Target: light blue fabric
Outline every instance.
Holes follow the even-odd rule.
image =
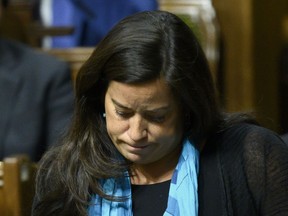
[[[192,143],[191,144],[187,139],[183,144],[182,152],[175,170],[172,177],[170,187],[167,208],[163,216],[181,216],[185,215],[194,216],[198,216],[198,195],[197,191],[198,187],[197,179],[199,167],[199,153]],[[121,202],[114,202],[104,199],[97,195],[95,195],[91,201],[91,205],[88,209],[88,216],[132,216],[132,202],[130,178],[129,179],[128,171],[123,178],[103,180],[102,185],[107,194],[121,197],[123,196],[128,198]]]

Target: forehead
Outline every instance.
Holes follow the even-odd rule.
[[[111,98],[119,102],[124,105],[132,106],[136,105],[137,106],[141,105],[142,106],[147,106],[153,104],[157,105],[158,104],[168,105],[175,102],[174,94],[173,96],[170,88],[163,79],[157,79],[146,83],[136,84],[127,84],[114,81],[110,81],[107,92]]]

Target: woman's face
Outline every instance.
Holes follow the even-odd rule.
[[[174,150],[179,149],[183,133],[181,112],[178,104],[169,88],[161,78],[157,80],[142,84],[133,85],[120,83],[121,82],[111,81],[108,87],[105,97],[105,106],[107,129],[109,135],[115,146],[124,157],[135,164],[147,164],[155,162],[161,159],[170,158],[169,155],[173,155]]]

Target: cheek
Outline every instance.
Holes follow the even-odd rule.
[[[169,139],[172,142],[177,141],[181,139],[182,139],[183,132],[183,128],[181,123],[178,118],[174,118],[167,122],[167,123],[163,128],[162,126],[161,130],[154,130],[158,132],[158,135],[169,142],[170,142]]]
[[[111,104],[109,103],[107,103],[107,98],[105,101],[105,110],[106,118],[105,116],[106,120],[106,126],[109,136],[111,137],[112,134],[118,133],[118,131],[120,128],[118,127],[118,123],[115,119],[113,115],[114,115],[113,108]]]
[[[162,142],[174,142],[174,140],[178,140],[181,139],[183,133],[181,125],[177,122],[173,121],[174,122],[168,122],[164,125],[158,126],[152,126],[149,131],[150,131],[150,135],[157,141]]]
[[[107,129],[108,133],[111,138],[116,136],[120,135],[125,132],[127,127],[125,123],[126,122],[120,121],[116,119],[112,116],[107,113],[106,114],[106,121]]]

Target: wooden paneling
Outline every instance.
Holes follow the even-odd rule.
[[[71,35],[74,31],[74,26],[55,26],[47,27],[42,24],[37,16],[33,15],[33,12],[37,11],[37,6],[34,1],[25,1],[21,0],[19,1],[13,1],[9,2],[9,6],[7,8],[3,9],[3,13],[0,20],[0,35],[3,37],[16,40],[34,47],[41,47],[43,37],[48,36],[60,36]]]
[[[56,48],[44,50],[41,50],[51,55],[55,56],[60,59],[65,61],[68,62],[71,68],[71,76],[73,81],[75,81],[76,77],[77,74],[80,68],[84,63],[90,56],[92,53],[94,49],[94,47],[77,47],[73,48]]]
[[[254,96],[253,91],[253,78],[254,72],[252,60],[252,22],[251,24],[252,16],[252,5],[250,0],[214,0],[214,6],[216,10],[219,23],[223,46],[223,77],[225,104],[225,108],[229,111],[249,110],[253,109],[253,100]]]
[[[1,181],[0,190],[0,210],[1,216],[31,216],[32,203],[34,195],[35,183],[35,175],[37,167],[35,163],[31,162],[27,156],[23,155],[18,155],[5,158],[0,164],[0,183]]]
[[[278,131],[280,130],[280,122],[279,124],[280,113],[279,102],[280,98],[279,93],[280,57],[281,49],[283,44],[282,37],[282,20],[285,13],[285,6],[288,2],[287,0],[283,0],[271,1],[267,0],[257,1],[255,0],[253,5],[254,35],[253,41],[255,76],[255,106],[261,121],[265,124],[274,128]]]
[[[27,30],[27,26],[32,22],[32,9],[30,4],[15,4],[17,5],[12,4],[7,8],[3,8],[0,21],[0,35],[3,37],[16,40],[25,43],[29,44],[29,38]]]
[[[275,130],[279,132],[279,98],[278,94],[279,80],[279,58],[281,46],[281,20],[287,7],[287,0],[280,0],[276,1],[266,0],[240,0],[212,0],[216,9],[221,31],[221,35],[223,42],[223,75],[225,107],[228,111],[254,111],[259,121],[265,126]]]

